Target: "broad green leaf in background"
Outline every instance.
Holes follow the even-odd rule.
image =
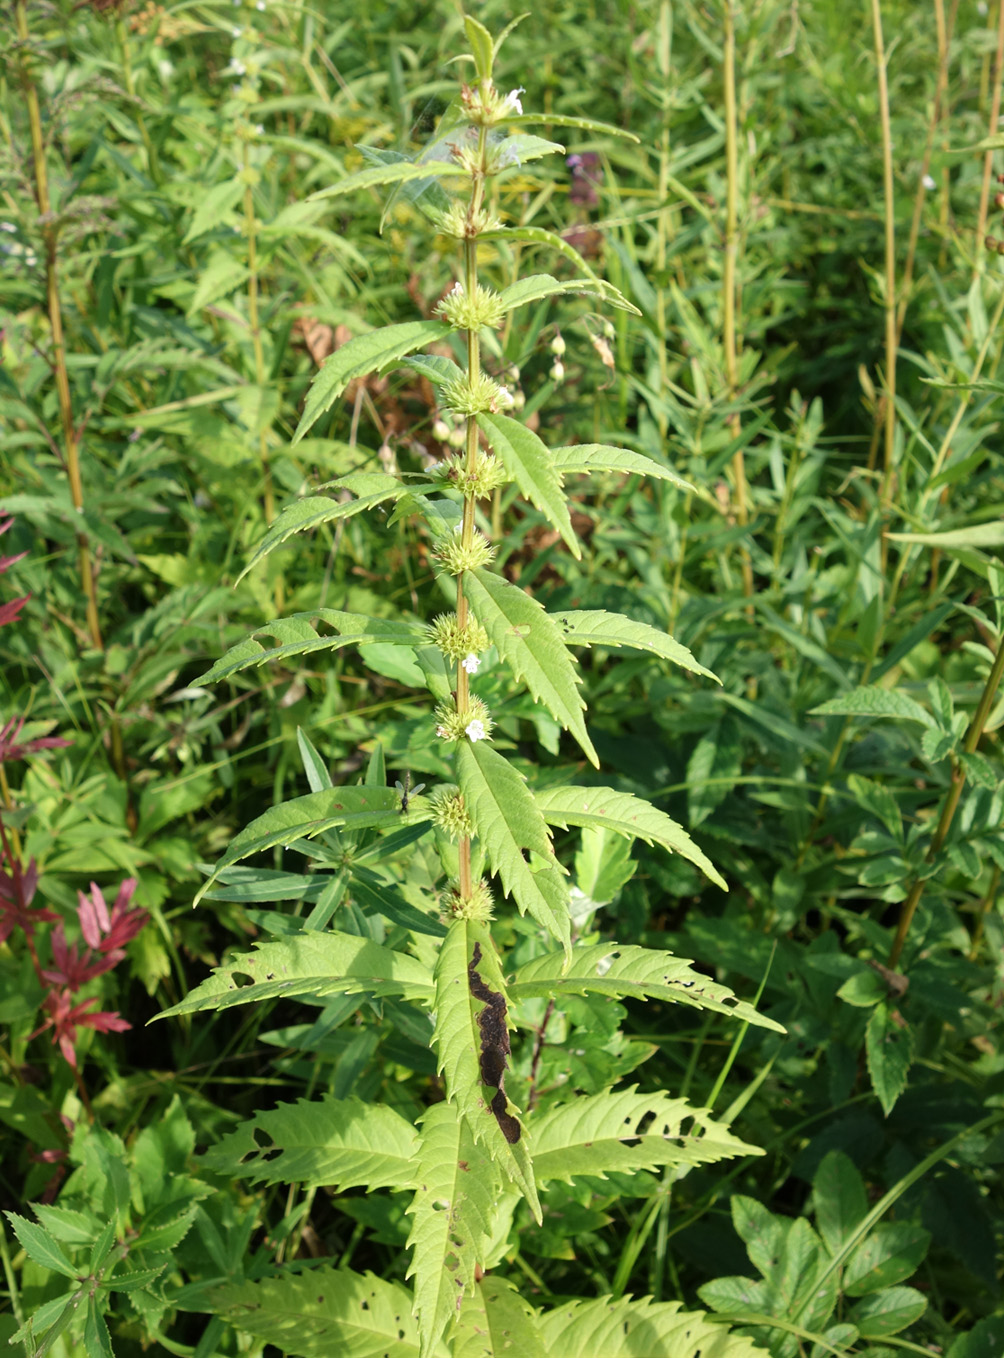
[[[251,666],[259,666],[275,659],[322,650],[364,645],[368,642],[412,646],[422,643],[426,631],[421,625],[322,608],[312,612],[296,614],[265,624],[245,640],[232,647],[204,674],[193,682],[198,685],[216,682]],[[256,639],[262,636],[273,637],[279,644],[266,647]],[[321,633],[316,629],[319,622],[333,629],[333,633]]]
[[[501,1354],[509,1352],[522,1358],[547,1358],[552,1351],[545,1347],[536,1323],[536,1314],[511,1281],[494,1274],[488,1274],[464,1298],[452,1342],[452,1358],[485,1358],[485,1354]]]
[[[674,1358],[767,1358],[766,1352],[747,1337],[730,1334],[726,1326],[707,1320],[704,1311],[685,1311],[679,1302],[657,1303],[647,1298],[636,1300],[628,1298],[612,1299],[606,1297],[588,1301],[576,1300],[543,1314],[537,1322],[547,1353],[565,1358],[651,1358],[655,1355],[670,1355]]]
[[[595,472],[611,472],[629,475],[639,475],[669,481],[679,489],[695,493],[695,488],[671,469],[644,455],[622,448],[599,444],[580,444],[568,446],[560,446],[550,450],[551,459],[557,471],[562,474],[587,474]]]
[[[860,687],[829,700],[810,710],[810,715],[854,715],[888,717],[896,717],[918,722],[928,727],[937,728],[937,723],[930,713],[907,695],[899,691],[872,685]]]
[[[887,1117],[906,1086],[908,1072],[913,1059],[913,1038],[908,1025],[888,1002],[882,1002],[875,1008],[869,1020],[866,1032],[866,1056],[869,1075],[884,1112]]]

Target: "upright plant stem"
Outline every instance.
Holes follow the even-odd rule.
[[[999,130],[998,125],[1001,103],[1001,81],[1004,74],[1004,0],[998,0],[997,21],[997,39],[991,83],[991,102],[988,123],[988,136],[995,137]],[[988,211],[993,159],[993,149],[985,152],[984,161],[979,212],[976,233],[977,243],[981,243],[985,232]],[[975,255],[978,262],[981,258],[981,252],[977,250]]]
[[[36,87],[30,69],[29,33],[25,0],[15,0],[15,17],[17,34],[24,47],[22,62],[22,82],[30,130],[36,202],[39,210],[45,255],[47,308],[52,335],[52,366],[54,371],[63,437],[63,459],[68,478],[73,506],[78,515],[83,513],[84,503],[79,452],[79,434],[74,420],[66,357],[58,274],[58,229],[52,219],[40,106]],[[76,536],[80,577],[86,603],[87,626],[92,644],[97,650],[104,650],[97,603],[96,585],[88,540],[84,531],[77,531]]]
[[[249,278],[248,283],[248,311],[255,367],[255,379],[259,394],[258,423],[259,452],[264,481],[264,511],[266,523],[271,524],[275,517],[274,494],[268,448],[268,429],[262,412],[265,393],[266,373],[259,312],[259,286],[257,252],[257,225],[254,208],[253,191],[255,172],[251,166],[249,142],[245,139],[243,143],[244,199],[245,228],[247,240]]]
[[[971,754],[976,750],[991,710],[1004,669],[1004,636],[998,640],[998,650],[986,682],[981,699],[965,737],[963,751]],[[961,761],[953,758],[952,776],[940,817],[926,856],[929,862],[934,861],[942,849],[951,827],[965,781],[965,768]],[[888,960],[888,966],[893,969],[898,962],[917,906],[922,895],[924,879],[917,876],[902,907],[896,933]]]
[[[730,403],[736,401],[738,386],[738,371],[736,321],[736,268],[738,249],[738,160],[735,62],[735,21],[733,0],[724,0],[723,72],[726,148],[726,216],[723,277],[723,342],[727,383]],[[737,523],[745,527],[748,522],[748,494],[743,450],[740,446],[735,452],[732,463]],[[748,599],[753,595],[752,563],[746,547],[742,549],[743,592]],[[734,438],[739,438],[741,423],[737,411],[729,417],[729,428]]]
[[[888,504],[894,467],[896,411],[897,310],[895,242],[895,212],[891,126],[887,74],[887,61],[883,38],[881,0],[871,0],[872,23],[878,76],[879,107],[882,149],[885,243],[885,391],[881,407],[884,417],[884,450],[881,498],[883,505]]]
[[[467,221],[472,225],[481,206],[484,189],[485,156],[487,141],[485,129],[481,127],[479,131],[477,162],[479,169],[473,180]],[[470,899],[473,889],[471,866],[471,837],[462,836],[459,843],[459,893],[462,899]],[[464,243],[465,289],[469,298],[477,297],[477,239],[469,236]],[[473,385],[481,376],[479,331],[473,328],[466,332],[468,382]],[[476,415],[467,416],[466,435],[466,470],[470,476],[475,472],[478,452],[479,430]],[[472,493],[464,497],[462,525],[462,544],[465,549],[471,547],[474,537],[475,500]],[[462,664],[458,662],[456,696],[457,708],[462,711],[469,705],[469,678]],[[460,629],[467,625],[469,610],[463,587],[463,574],[457,579],[457,618]]]

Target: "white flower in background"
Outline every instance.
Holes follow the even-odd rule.
[[[267,7],[266,0],[256,0],[256,9],[260,12],[264,12]]]
[[[261,136],[264,135],[265,129],[263,124],[258,123],[254,125],[254,131],[257,136]]]
[[[922,179],[922,183],[925,190],[930,191],[934,190],[936,187],[936,180],[929,174],[925,174]]]
[[[465,727],[465,733],[469,738],[473,742],[483,739],[487,736],[483,722],[479,720],[473,720]]]
[[[167,59],[163,59],[157,62],[157,70],[162,80],[168,81],[174,73],[174,67],[171,61]]]
[[[224,75],[231,75],[237,77],[243,77],[246,73],[246,66],[244,62],[236,58],[232,58],[224,71]]]
[[[521,115],[523,112],[523,108],[519,96],[526,91],[524,87],[518,87],[507,94],[502,107],[506,111],[512,110]]]
[[[231,29],[233,38],[238,39],[242,36],[242,30],[239,26],[235,26]]]
[[[16,234],[17,228],[13,223],[7,222],[0,222],[0,230],[13,234]]]
[[[468,653],[465,657],[462,662],[463,669],[470,675],[476,674],[480,667],[480,660],[478,656],[473,653]]]

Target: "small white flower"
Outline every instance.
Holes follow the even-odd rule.
[[[446,738],[449,736],[449,732],[444,725],[441,724],[436,726],[436,735],[441,738]]]
[[[563,381],[565,374],[564,366],[559,359],[556,359],[550,370],[550,377],[555,383],[559,383]]]
[[[930,191],[934,190],[936,187],[936,180],[929,174],[925,174],[922,179],[922,183],[925,190]]]
[[[232,30],[232,35],[235,39],[239,39],[242,35],[242,29],[237,26],[233,26],[231,32]]]
[[[480,667],[480,660],[478,656],[473,653],[468,653],[465,657],[462,662],[463,669],[470,675],[476,674]]]
[[[266,0],[256,0],[256,9],[260,12],[264,12],[266,9]]]
[[[163,81],[168,81],[174,72],[174,67],[170,60],[164,59],[157,62],[158,72]]]
[[[473,720],[465,727],[465,733],[469,738],[473,742],[486,738],[486,733],[483,722],[479,720]]]
[[[505,387],[500,385],[496,398],[496,403],[500,409],[511,409],[515,404],[515,399],[512,393]]]
[[[231,58],[231,61],[225,69],[224,74],[232,75],[238,77],[242,77],[246,72],[246,67],[244,62],[236,58]]]
[[[10,233],[16,234],[17,228],[13,223],[7,222],[0,222],[0,230]]]
[[[453,530],[454,535],[460,535],[463,530],[463,525],[462,521],[455,523]]]
[[[463,293],[463,287],[459,280],[454,282],[453,286],[449,291],[448,296],[455,296]]]
[[[264,135],[265,129],[263,124],[258,123],[254,125],[254,131],[257,136],[261,136]]]
[[[524,87],[518,87],[507,94],[504,101],[504,106],[505,110],[512,110],[521,115],[523,112],[523,108],[519,96],[526,91]]]

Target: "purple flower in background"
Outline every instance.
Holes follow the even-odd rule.
[[[572,177],[569,195],[570,201],[581,206],[590,207],[597,206],[598,200],[597,187],[601,180],[601,164],[599,155],[593,151],[568,155],[566,163],[571,172]]]

